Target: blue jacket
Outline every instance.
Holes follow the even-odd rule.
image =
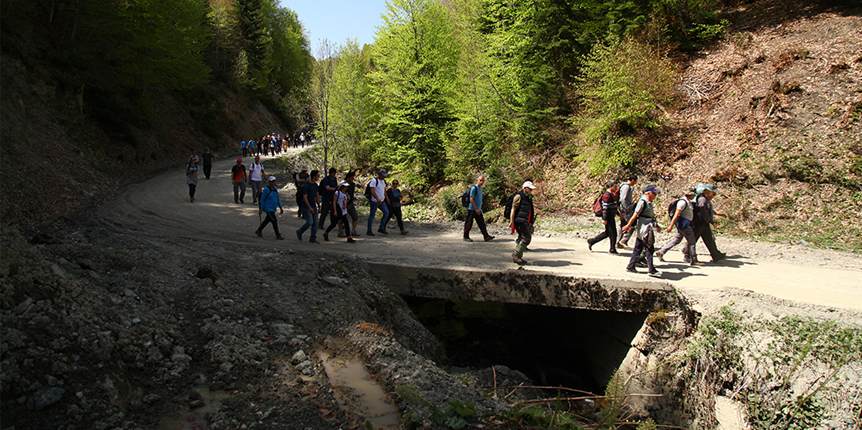
[[[266,212],[275,212],[277,208],[282,208],[279,195],[277,189],[273,187],[268,186],[264,188],[261,194],[259,204],[259,208]]]

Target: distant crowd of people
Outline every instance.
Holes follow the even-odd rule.
[[[655,250],[655,235],[661,228],[653,203],[660,192],[654,185],[645,186],[640,197],[636,197],[637,175],[623,182],[608,180],[605,191],[595,200],[594,213],[602,219],[604,231],[587,241],[588,249],[609,238],[609,254],[619,254],[618,249],[627,249],[632,235],[636,238],[626,270],[637,273],[636,267],[645,267],[649,276],[660,277],[661,273],[655,268],[654,256],[664,263],[664,256],[673,248],[684,241],[683,260],[692,266],[703,266],[697,257],[696,243],[702,239],[714,263],[723,260],[727,256],[718,250],[711,227],[716,226],[716,217],[726,216],[715,211],[711,202],[718,192],[715,185],[702,183],[688,189],[668,206],[670,222],[665,229],[669,233],[675,228],[677,234],[659,250]],[[301,171],[294,174],[295,200],[298,210],[296,215],[305,221],[295,233],[300,242],[307,231],[311,233],[307,241],[317,244],[318,229],[329,223],[322,235],[324,241],[329,241],[331,232],[337,228],[339,237],[346,238],[347,243],[355,243],[359,218],[355,203],[356,172],[349,170],[341,181],[337,178],[338,169],[330,168],[327,175],[321,179],[319,171],[303,166]],[[284,213],[275,176],[267,176],[258,154],[247,168],[240,157],[230,171],[235,203],[243,204],[247,185],[251,188],[253,204],[258,205],[260,215],[266,214],[254,234],[262,237],[264,228],[271,224],[278,240],[284,239],[279,230],[277,212]],[[388,172],[381,168],[365,187],[365,195],[370,205],[365,236],[388,235],[387,224],[394,218],[402,236],[409,233],[404,227],[401,207],[402,195],[398,179],[387,183]],[[504,214],[511,232],[517,235],[512,258],[517,265],[527,264],[523,257],[531,242],[536,218],[533,192],[537,187],[529,180],[523,183],[520,190],[507,198]],[[475,221],[485,242],[495,239],[488,232],[483,210],[483,188],[487,179],[481,174],[462,197],[467,214],[463,231],[463,240],[471,243],[470,233]],[[194,202],[199,166],[201,162],[206,179],[210,179],[213,157],[208,147],[200,157],[193,151],[188,161],[186,171],[190,201]],[[279,135],[262,137],[258,142],[271,142],[260,147],[270,149],[285,142]],[[299,133],[296,141],[302,146],[306,139],[304,133]],[[252,139],[243,149],[258,148]],[[379,225],[374,229],[377,210],[381,212]]]
[[[243,157],[264,155],[263,156],[278,155],[290,148],[304,148],[307,142],[310,146],[312,138],[310,133],[301,132],[297,132],[292,135],[283,135],[274,133],[269,135],[266,135],[256,140],[252,139],[241,141],[241,148]]]

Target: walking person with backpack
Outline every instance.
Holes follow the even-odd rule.
[[[337,171],[334,167],[329,169],[329,174],[319,182],[319,191],[321,195],[321,207],[319,221],[320,225],[326,225],[327,216],[331,214],[332,224],[336,224],[334,220],[338,216],[337,212],[332,211],[333,207],[332,201],[335,194],[339,187],[339,182],[336,176]]]
[[[645,189],[643,196],[638,200],[632,217],[624,227],[622,231],[625,232],[629,230],[633,223],[637,222],[636,226],[637,230],[637,239],[629,262],[626,268],[628,272],[637,273],[635,265],[641,253],[646,251],[646,257],[649,277],[660,277],[662,273],[655,269],[653,262],[653,258],[655,238],[655,229],[659,228],[656,220],[653,203],[659,192],[652,184]]]
[[[483,192],[482,188],[485,183],[485,177],[481,174],[477,179],[475,184],[464,194],[467,198],[467,215],[464,228],[463,240],[467,242],[473,242],[469,234],[473,224],[474,218],[483,236],[484,241],[491,241],[495,237],[488,234],[482,209],[483,197]],[[464,199],[462,195],[462,204]]]
[[[242,163],[242,159],[239,158],[231,170],[231,176],[233,187],[235,203],[244,203],[244,199],[246,184],[246,168]]]
[[[402,217],[401,204],[402,195],[399,189],[399,181],[395,179],[390,187],[386,192],[388,204],[387,204],[389,211],[389,215],[385,218],[384,225],[388,225],[389,220],[394,217],[396,220],[401,234],[405,235],[409,233],[406,229],[405,231]]]
[[[249,175],[249,182],[253,196],[253,204],[257,204],[261,195],[263,179],[265,176],[265,170],[260,161],[260,156],[256,156],[253,163],[248,167]]]
[[[605,229],[603,232],[593,238],[587,240],[588,248],[591,252],[593,245],[607,238],[610,238],[610,254],[618,254],[615,246],[617,238],[616,216],[618,209],[618,186],[616,180],[609,180],[607,183],[607,189],[599,198],[601,209],[600,213]]]
[[[190,158],[186,170],[187,182],[189,189],[190,202],[194,203],[195,197],[196,187],[198,179],[197,177],[199,171],[197,163],[194,159]]]
[[[213,160],[213,155],[210,151],[210,148],[207,147],[205,152],[201,156],[202,159],[203,169],[206,179],[209,180],[211,175],[212,166]]]
[[[334,229],[337,224],[346,231],[347,243],[355,243],[355,240],[351,236],[349,228],[347,204],[350,199],[347,190],[349,183],[343,180],[339,185],[338,190],[335,192],[331,203],[333,207],[332,210],[333,215],[332,222],[323,234],[324,241],[329,241],[329,232]]]
[[[351,235],[358,238],[359,235],[356,230],[358,222],[358,213],[355,207],[355,191],[356,187],[355,180],[355,172],[351,171],[346,174],[345,180],[348,184],[346,191],[349,198],[347,202],[347,210],[352,222],[352,231],[340,232],[339,237],[344,237],[340,234]]]
[[[258,237],[262,237],[262,231],[268,223],[272,223],[273,228],[276,235],[276,240],[283,240],[284,238],[280,233],[278,228],[277,219],[275,213],[277,207],[282,215],[284,211],[280,199],[276,183],[276,179],[273,175],[268,178],[268,185],[262,192],[258,201],[259,207],[259,214],[266,213],[266,217],[255,232]]]
[[[693,188],[687,190],[684,196],[670,204],[668,211],[671,221],[667,228],[667,232],[670,232],[675,225],[677,229],[676,236],[654,254],[660,261],[664,262],[664,256],[675,246],[680,243],[685,239],[686,245],[683,251],[684,257],[684,261],[689,262],[691,266],[702,266],[703,263],[698,262],[696,252],[696,241],[692,225],[695,214],[695,205],[693,200],[696,195],[696,190]]]
[[[319,179],[319,171],[312,169],[309,180],[305,182],[302,188],[303,202],[301,207],[305,224],[295,232],[301,242],[303,233],[310,228],[311,230],[311,236],[309,242],[317,244],[320,243],[316,240],[316,236],[318,229],[318,221],[320,202],[317,180]]]
[[[717,195],[717,188],[712,184],[706,184],[702,186],[702,192],[697,196],[695,205],[697,213],[693,221],[693,229],[695,240],[702,239],[712,258],[713,263],[720,261],[726,258],[726,254],[720,252],[717,248],[711,226],[718,226],[715,217],[725,217],[726,215],[714,211],[712,203],[712,199]]]
[[[518,233],[515,250],[512,255],[513,260],[516,264],[523,265],[528,263],[522,257],[525,250],[531,241],[536,216],[533,203],[533,197],[532,192],[536,188],[531,181],[526,181],[522,186],[522,190],[510,197],[511,199],[511,205],[507,205],[507,215],[509,219],[509,228]]]
[[[376,235],[372,231],[375,214],[378,208],[381,210],[381,222],[377,232],[383,234],[387,234],[385,222],[389,215],[388,205],[388,198],[385,193],[386,187],[386,183],[385,178],[387,174],[386,170],[380,169],[376,177],[370,181],[366,190],[366,195],[369,199],[370,205],[370,210],[367,223],[367,229],[366,236],[372,236]]]
[[[619,187],[618,193],[620,228],[626,225],[629,221],[634,212],[634,202],[633,200],[634,188],[639,178],[635,175],[631,175],[628,180]],[[628,242],[633,232],[631,230],[621,234],[617,243],[616,248],[623,249],[629,249]]]
[[[302,193],[303,189],[303,185],[307,182],[309,178],[308,167],[304,165],[301,168],[301,172],[295,174],[294,178],[296,189],[296,202],[298,209],[298,217],[302,217],[303,196]]]

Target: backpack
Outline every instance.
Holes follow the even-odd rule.
[[[504,210],[504,216],[507,220],[511,220],[511,215],[514,196],[520,192],[516,192],[510,195],[507,197]]]
[[[602,216],[602,208],[601,199],[604,193],[603,191],[594,201],[592,206],[592,210],[595,216],[600,217]]]
[[[366,186],[364,193],[365,196],[370,203],[372,200],[371,186],[370,185],[371,181],[369,181],[369,182]],[[372,181],[377,179],[375,178],[376,179],[372,179]]]
[[[472,185],[465,193],[461,195],[461,204],[464,208],[468,208],[471,203],[470,198],[470,194],[473,187]]]
[[[676,211],[676,207],[678,203],[678,202],[683,199],[677,199],[670,203],[668,207],[668,215],[670,219],[673,219],[673,217]]]

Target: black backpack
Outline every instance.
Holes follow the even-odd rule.
[[[508,220],[512,219],[511,218],[512,207],[514,196],[520,192],[516,192],[510,195],[509,195],[506,201],[504,212],[504,217]]]
[[[464,208],[468,208],[471,203],[470,198],[470,193],[473,188],[473,186],[471,186],[465,193],[461,195],[461,204]]]
[[[368,201],[371,202],[372,200],[371,186],[370,185],[371,181],[370,180],[369,182],[366,186],[364,193],[365,196]],[[375,178],[371,180],[376,180],[376,178]]]
[[[678,203],[678,202],[683,199],[677,199],[670,203],[668,207],[668,215],[671,220],[672,220],[674,215],[676,211],[676,207]]]

